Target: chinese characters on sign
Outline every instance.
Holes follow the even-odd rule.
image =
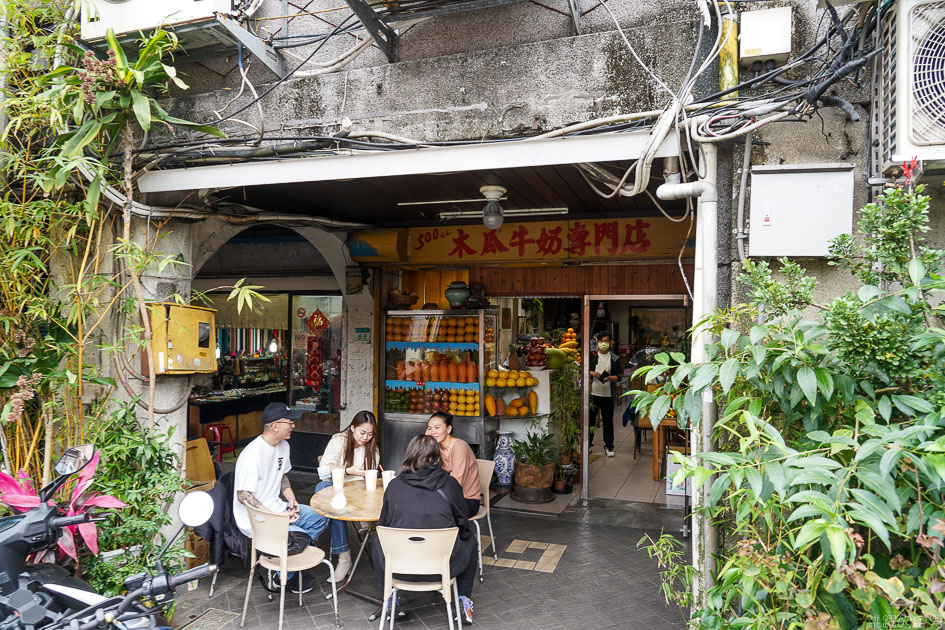
[[[599,260],[634,258],[655,258],[675,256],[686,238],[686,225],[670,222],[664,218],[642,218],[605,219],[523,223],[508,223],[494,231],[478,225],[410,229],[408,261],[414,263],[454,262],[468,263],[504,261]]]

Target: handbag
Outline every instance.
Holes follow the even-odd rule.
[[[296,555],[302,553],[312,542],[311,537],[306,533],[302,531],[291,530],[288,532],[287,553],[288,556]]]

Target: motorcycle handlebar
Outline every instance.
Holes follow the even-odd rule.
[[[79,514],[81,515],[68,516],[55,518],[51,522],[51,527],[60,529],[69,526],[76,525],[88,522],[92,519],[90,514]]]
[[[182,584],[207,577],[216,573],[218,567],[213,564],[205,564],[186,571],[175,576],[170,576],[169,583],[172,589]]]

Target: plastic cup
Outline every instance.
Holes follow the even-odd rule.
[[[367,491],[372,491],[376,490],[377,480],[377,469],[366,469],[365,472],[365,482]]]
[[[391,480],[393,480],[395,476],[395,471],[382,471],[382,482],[384,490],[386,490]]]
[[[344,482],[345,472],[343,468],[334,468],[331,473],[333,488],[337,493],[343,490]]]

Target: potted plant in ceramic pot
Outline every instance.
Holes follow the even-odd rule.
[[[533,433],[529,431],[525,440],[515,440],[512,447],[516,457],[515,479],[515,488],[512,493],[512,499],[524,503],[542,503],[555,499],[550,491],[553,480],[555,466],[554,462],[555,448],[554,436],[551,434]]]

